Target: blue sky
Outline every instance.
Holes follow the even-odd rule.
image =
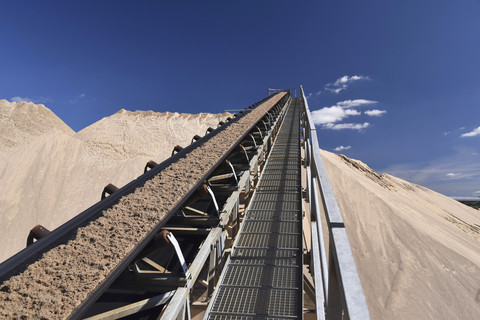
[[[76,131],[121,109],[190,112],[217,112],[246,106],[264,97],[268,87],[287,88],[303,85],[318,123],[320,146],[363,161],[379,172],[387,172],[451,196],[473,196],[480,193],[480,6],[479,0],[439,1],[191,1],[0,1],[0,97],[11,101],[21,99],[43,103]]]

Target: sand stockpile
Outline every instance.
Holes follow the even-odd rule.
[[[372,319],[472,319],[480,316],[480,212],[447,197],[425,188],[385,174],[379,175],[359,161],[322,151],[322,157],[342,214],[364,290]]]
[[[75,132],[69,127],[50,110],[41,104],[36,104],[29,102],[12,102],[2,99],[0,102],[0,159],[13,149],[20,146],[32,143],[40,136],[46,134],[54,132],[61,132],[72,136]]]
[[[24,248],[29,231],[35,224],[41,224],[48,229],[52,230],[99,201],[102,190],[109,183],[121,187],[142,174],[146,162],[153,159],[157,162],[161,162],[170,156],[174,145],[188,146],[195,134],[203,135],[208,127],[214,127],[231,114],[202,114],[157,113],[150,111],[139,111],[133,112],[122,110],[97,122],[77,133],[72,130],[44,106],[26,102],[12,103],[5,100],[0,100],[0,196],[0,213],[2,220],[0,262]]]
[[[221,132],[169,166],[159,174],[129,195],[122,197],[118,204],[103,212],[86,226],[78,229],[76,233],[59,245],[45,253],[41,259],[30,265],[23,271],[0,284],[0,316],[7,318],[18,318],[61,319],[68,317],[71,313],[103,280],[132,249],[174,206],[181,196],[185,194],[221,157],[238,139],[241,134],[266,113],[285,93],[279,93],[237,121],[227,126]]]
[[[202,113],[193,115],[167,112],[163,113],[148,111],[137,111],[133,112],[122,109],[118,112],[95,123],[78,132],[75,137],[85,142],[88,147],[88,154],[96,163],[110,166],[113,161],[123,160],[139,156],[146,157],[154,157],[158,160],[157,154],[163,160],[169,157],[174,145],[188,146],[193,136],[197,134],[203,136],[208,127],[216,128],[219,121],[225,120],[231,113],[215,114]]]

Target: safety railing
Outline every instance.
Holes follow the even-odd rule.
[[[315,284],[315,295],[317,311],[317,319],[356,319],[361,320],[370,319],[368,307],[355,263],[352,251],[345,228],[344,222],[322,161],[316,131],[302,86],[300,86],[301,97],[303,101],[303,117],[302,124],[305,152],[305,163],[307,178],[307,199],[311,216],[312,247],[311,254],[313,277]],[[322,227],[326,225],[326,230]]]

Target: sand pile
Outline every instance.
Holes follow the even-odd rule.
[[[405,181],[386,174],[379,175],[360,161],[322,151],[323,160],[343,217],[367,300],[372,319],[472,319],[480,316],[480,212],[426,188]]]
[[[188,145],[195,134],[203,135],[208,127],[216,127],[219,121],[224,119],[230,114],[201,114],[157,113],[150,111],[141,111],[131,112],[123,110],[109,117],[103,119],[76,133],[44,106],[26,102],[12,103],[0,99],[0,191],[0,215],[2,219],[0,262],[24,248],[28,233],[34,225],[41,224],[51,231],[100,200],[102,190],[109,182],[121,187],[142,174],[146,161],[153,159],[158,163],[169,157],[174,146],[178,144],[184,146]]]
[[[36,104],[29,102],[12,102],[2,99],[0,102],[0,159],[7,155],[11,151],[17,147],[31,143],[38,139],[39,136],[50,133],[59,132],[69,135],[73,135],[74,131],[69,127],[49,109],[42,104]]]
[[[10,278],[0,285],[0,315],[7,318],[20,318],[65,319],[82,302],[132,249],[171,210],[179,199],[190,190],[225,153],[236,143],[240,136],[264,115],[285,93],[280,93],[267,101],[235,122],[224,127],[221,132],[173,163],[159,174],[129,195],[122,197],[120,201],[110,209],[106,210],[84,227],[79,228],[75,234],[47,252],[42,257],[19,274]]]
[[[166,112],[160,113],[149,111],[137,111],[133,112],[122,109],[118,112],[91,125],[77,133],[75,137],[85,142],[88,146],[88,156],[97,163],[109,166],[114,161],[128,159],[140,156],[145,157],[152,157],[165,159],[176,145],[186,146],[190,144],[193,136],[197,134],[203,136],[208,127],[216,128],[219,122],[232,115],[228,113],[218,114],[203,113],[192,115]]]

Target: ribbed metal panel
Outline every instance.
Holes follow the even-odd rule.
[[[258,193],[254,195],[253,200],[254,201],[297,201],[297,203],[300,199],[300,194],[298,193],[287,193],[283,194],[277,193]]]
[[[263,193],[274,193],[278,192],[289,193],[300,193],[299,188],[295,185],[291,185],[287,186],[282,184],[282,185],[258,186],[256,188],[256,192]]]
[[[286,164],[282,163],[276,164],[270,163],[270,165],[264,169],[266,170],[294,170],[298,171],[297,166],[291,166],[292,169],[288,168]],[[265,171],[267,172],[269,171]]]
[[[259,188],[264,187],[278,187],[279,189],[283,187],[283,186],[288,187],[296,187],[296,189],[294,190],[298,191],[298,187],[299,181],[293,180],[294,181],[289,180],[285,180],[281,181],[277,180],[278,181],[267,180],[259,182]]]
[[[243,233],[263,233],[261,232],[267,233],[276,232],[284,234],[299,234],[301,231],[299,224],[296,222],[289,222],[267,221],[246,221],[243,229]]]
[[[296,211],[301,209],[300,205],[298,202],[282,201],[272,202],[274,201],[259,201],[257,202],[252,202],[251,207],[252,210],[272,210],[279,211],[277,210],[286,211]]]
[[[296,169],[272,169],[269,167],[270,168],[265,168],[263,173],[264,175],[269,174],[298,174],[298,170]]]
[[[264,173],[262,179],[262,181],[268,181],[273,180],[277,182],[278,184],[278,181],[291,180],[298,182],[300,179],[300,175],[298,174],[276,174]]]
[[[273,211],[266,211],[264,210],[260,211],[252,210],[248,210],[245,221],[252,220],[281,221],[299,221],[301,217],[299,211],[294,211],[290,212],[286,211],[279,212]]]
[[[272,233],[267,234],[263,233],[253,233],[255,234],[242,233],[237,243],[237,247],[258,248],[268,248],[272,247],[279,248],[294,249],[301,245],[301,238],[295,235]]]
[[[272,149],[261,177],[246,213],[242,227],[233,248],[231,255],[209,309],[208,319],[213,320],[302,319],[302,226],[300,166],[300,144],[298,99],[293,99]]]
[[[291,168],[299,167],[300,161],[301,160],[293,158],[285,159],[277,158],[273,158],[271,161],[273,166],[277,165],[281,165],[285,166],[285,165]]]

